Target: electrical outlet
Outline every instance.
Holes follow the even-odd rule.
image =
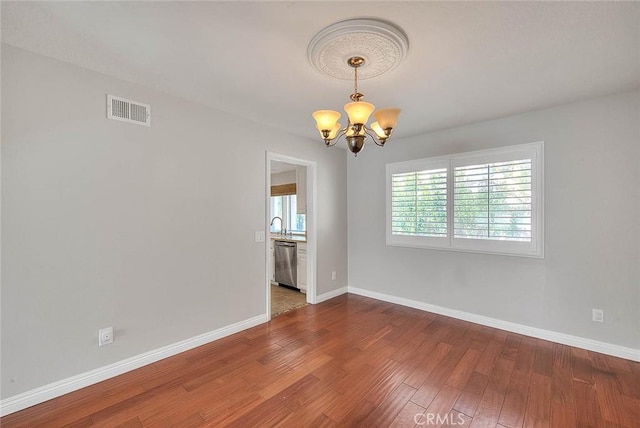
[[[265,232],[263,231],[256,231],[255,234],[255,241],[256,243],[265,242]]]
[[[107,345],[108,344],[113,343],[114,339],[113,331],[113,327],[108,327],[99,330],[98,335],[99,342],[99,346]]]
[[[601,309],[592,308],[592,321],[597,322],[603,323],[604,321],[604,311]]]
[[[337,278],[337,273],[336,271],[332,271],[331,278],[332,280],[336,280]]]

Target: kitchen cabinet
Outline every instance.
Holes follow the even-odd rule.
[[[296,192],[297,214],[306,214],[307,210],[307,166],[298,166],[296,169]]]
[[[297,286],[302,292],[306,293],[307,275],[307,244],[300,241],[297,245]]]

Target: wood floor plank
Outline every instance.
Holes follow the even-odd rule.
[[[294,396],[300,391],[310,387],[319,381],[312,375],[308,374],[293,383],[284,388],[279,389],[277,394],[266,394],[269,398],[263,401],[248,412],[237,418],[230,418],[229,426],[236,426],[240,427],[253,426],[257,426],[263,424],[278,424],[285,420],[294,413],[286,405],[287,399]],[[264,391],[260,391],[261,395]]]
[[[390,342],[391,345],[397,348],[408,343],[415,346],[420,346],[424,339],[424,338],[420,333],[430,325],[436,318],[433,314],[425,313],[423,317],[408,323],[406,328],[400,329],[401,334],[398,335],[395,339]],[[405,319],[413,319],[411,318],[405,317]]]
[[[75,421],[68,424],[62,425],[61,426],[65,428],[80,428],[91,427],[95,426],[92,421],[90,416],[86,416],[88,417],[85,417]]]
[[[363,426],[389,426],[400,412],[405,404],[410,401],[416,390],[413,388],[405,384],[399,384],[397,388],[390,393],[384,401],[371,412],[369,414],[363,421]]]
[[[319,417],[322,424],[326,424],[330,421],[332,424],[336,424],[327,416],[322,413],[327,405],[341,398],[341,395],[330,389],[328,389],[323,392],[308,398],[303,405],[290,406],[290,402],[296,399],[290,396],[290,400],[285,401],[285,405],[293,412],[292,416],[284,426],[293,426],[297,427],[312,426],[319,422]],[[294,421],[296,425],[290,424],[289,421]]]
[[[474,417],[477,408],[482,398],[484,392],[488,384],[489,380],[488,376],[477,372],[473,372],[453,407],[456,410],[470,417]]]
[[[489,383],[488,387],[493,389],[500,394],[505,395],[510,381],[511,375],[515,365],[515,361],[501,358],[498,358],[493,371],[489,379]]]
[[[600,371],[594,371],[594,378],[596,395],[601,412],[604,419],[615,424],[626,425],[628,421],[623,407],[622,401],[618,399],[621,391],[614,375],[612,374]]]
[[[556,428],[562,428],[573,427],[577,426],[576,416],[574,407],[564,407],[561,403],[552,400],[551,405],[551,415],[550,426]]]
[[[430,415],[435,415],[436,424],[431,426],[441,426],[447,424],[451,421],[451,411],[460,393],[461,392],[457,389],[448,385],[444,385],[427,409],[426,412],[427,417]]]
[[[594,385],[577,380],[573,380],[573,391],[575,399],[576,413],[576,419],[579,425],[596,427],[598,421],[604,422],[604,419],[602,418],[600,409],[596,394]]]
[[[572,363],[573,379],[577,381],[589,384],[594,384],[593,375],[593,368],[589,359],[581,357],[576,357],[575,354],[572,359]]]
[[[553,366],[567,369],[571,367],[571,348],[565,345],[556,343],[553,347]]]
[[[277,381],[257,390],[264,398],[270,398],[281,391],[295,384],[306,377],[310,372],[330,361],[330,357],[323,354],[320,354],[307,360],[302,364],[290,372],[280,377]]]
[[[143,427],[142,423],[139,419],[138,417],[134,417],[120,424],[116,425],[111,425],[118,428],[139,428]]]
[[[593,368],[599,371],[606,372],[612,372],[607,359],[605,355],[592,351],[588,351],[590,361]]]
[[[479,352],[483,352],[491,338],[493,334],[493,330],[491,328],[477,324],[472,324],[466,332],[465,335],[466,342],[469,349],[473,349]]]
[[[536,341],[530,338],[524,338],[521,343],[517,355],[511,380],[525,384],[529,384],[532,372],[533,372],[536,349]]]
[[[368,401],[364,400],[360,400],[355,402],[349,407],[349,411],[343,416],[341,416],[341,421],[336,425],[343,427],[353,427],[366,426],[364,422],[375,409],[374,405]],[[334,419],[330,417],[331,420],[335,420]]]
[[[366,394],[365,399],[369,401],[376,406],[378,406],[401,385],[410,373],[413,367],[402,365],[398,365],[386,377],[381,378],[379,382],[372,386],[370,392]]]
[[[498,393],[494,389],[487,387],[479,404],[472,421],[470,427],[474,428],[487,427],[495,427],[498,422],[503,402],[505,397],[504,394]]]
[[[512,379],[507,389],[504,402],[501,411],[498,423],[507,427],[515,428],[523,426],[526,407],[529,394],[529,385],[517,382]]]
[[[171,387],[160,386],[131,398],[122,401],[92,414],[91,417],[95,425],[100,424],[106,426],[114,426],[116,421],[122,422],[122,418],[131,418],[152,413],[167,406],[167,403],[174,403],[182,398],[186,397],[188,393],[179,385],[174,385],[172,381]]]
[[[622,395],[621,399],[622,405],[624,409],[626,419],[629,420],[634,421],[633,423],[637,426],[640,419],[640,400],[631,398]],[[629,426],[634,426],[633,424]]]
[[[451,376],[457,365],[464,355],[465,349],[460,346],[456,346],[447,354],[447,358],[443,359],[427,378],[422,385],[416,392],[412,399],[415,403],[426,408],[436,396],[444,385],[447,379]]]
[[[447,380],[446,379],[446,384],[461,391],[473,372],[479,358],[480,354],[477,350],[472,349],[468,349],[460,360]]]
[[[377,383],[382,379],[387,377],[397,366],[397,362],[390,362],[383,370],[379,371],[374,370],[370,367],[362,367],[360,371],[354,372],[353,376],[349,375],[349,380],[346,384],[342,384],[337,388],[333,389],[342,394],[341,399],[328,405],[324,412],[328,416],[335,422],[340,423],[360,405],[359,401],[368,401],[364,398],[368,392],[370,392],[371,386]]]
[[[570,367],[565,367],[564,364],[554,365],[551,387],[551,425],[555,427],[568,427],[576,425],[576,419],[575,400],[572,385],[572,375]]]
[[[616,372],[620,372],[631,373],[632,371],[630,361],[620,358],[614,357],[609,355],[605,355],[609,366],[611,368]]]
[[[518,334],[512,333],[508,333],[507,337],[501,349],[500,358],[512,360],[516,360],[521,342],[522,342],[522,336]]]
[[[550,378],[552,373],[553,361],[553,348],[538,346],[536,349],[533,370],[536,373]]]
[[[466,415],[455,410],[452,410],[449,419],[448,423],[443,425],[444,428],[468,428],[472,422],[472,418]]]
[[[417,423],[425,413],[426,409],[410,401],[405,404],[405,405],[388,427],[395,428],[402,428],[415,427]]]
[[[430,415],[434,422],[429,426],[554,427],[588,426],[629,428],[637,426],[640,419],[640,363],[524,336],[355,295],[344,295],[317,305],[309,305],[283,314],[266,323],[27,409],[0,418],[1,427],[173,427],[276,426],[289,427],[414,426]]]
[[[540,427],[549,427],[551,418],[551,382],[550,377],[537,373],[532,374],[532,381],[529,390],[529,394],[524,421],[524,426],[533,428]],[[548,350],[549,348],[544,348]]]
[[[629,372],[627,373],[617,373],[614,375],[621,391],[623,395],[640,400],[640,376],[636,376]]]
[[[481,356],[480,359],[475,368],[475,371],[490,376],[493,371],[496,361],[501,351],[502,347],[502,343],[498,341],[493,338],[488,344]]]
[[[448,344],[440,342],[423,362],[417,365],[409,376],[405,379],[405,383],[415,388],[420,388],[425,381],[447,355],[450,351],[452,347]]]

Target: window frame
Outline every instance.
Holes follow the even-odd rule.
[[[287,232],[297,236],[306,236],[306,230],[297,230],[292,229],[297,215],[306,215],[304,214],[298,214],[294,212],[291,197],[296,197],[296,204],[297,202],[297,194],[282,194],[280,195],[272,195],[270,198],[270,208],[272,215],[275,211],[274,206],[275,198],[282,198],[282,222],[281,231],[286,228]],[[273,231],[274,225],[270,225],[270,233],[277,233],[277,231]],[[305,227],[306,225],[306,217],[305,219]]]
[[[386,246],[410,247],[454,251],[540,258],[544,258],[544,142],[537,142],[462,153],[386,164]],[[490,239],[456,238],[454,234],[454,204],[455,200],[454,173],[456,167],[501,162],[520,159],[531,159],[531,241],[514,241]],[[422,171],[446,167],[447,175],[447,237],[432,237],[392,234],[392,178],[394,174]]]

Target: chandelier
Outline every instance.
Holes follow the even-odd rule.
[[[373,114],[376,121],[367,127],[368,120],[375,108],[373,104],[363,101],[364,95],[358,91],[358,68],[364,65],[365,59],[356,55],[348,59],[347,64],[354,69],[354,91],[350,96],[352,102],[345,104],[344,109],[348,117],[348,125],[343,129],[338,121],[342,115],[338,112],[331,110],[316,110],[312,115],[316,122],[316,126],[327,147],[335,146],[340,137],[344,136],[350,151],[356,156],[363,148],[367,137],[371,138],[373,142],[379,146],[383,146],[391,134],[397,123],[398,116],[400,112],[400,108],[387,108],[378,110]]]
[[[311,66],[320,73],[336,79],[354,80],[354,90],[350,97],[351,101],[344,106],[347,117],[347,125],[343,128],[339,122],[341,113],[331,110],[318,110],[312,114],[321,137],[328,147],[334,146],[341,138],[345,138],[349,150],[357,156],[369,139],[379,146],[383,146],[390,137],[396,125],[400,109],[396,108],[388,108],[376,110],[373,104],[363,101],[364,95],[358,91],[358,79],[364,80],[382,75],[397,67],[405,57],[409,47],[408,38],[402,29],[393,23],[375,18],[357,18],[337,22],[323,29],[313,37],[308,47],[308,58]],[[368,126],[369,117],[373,114],[375,121]]]

